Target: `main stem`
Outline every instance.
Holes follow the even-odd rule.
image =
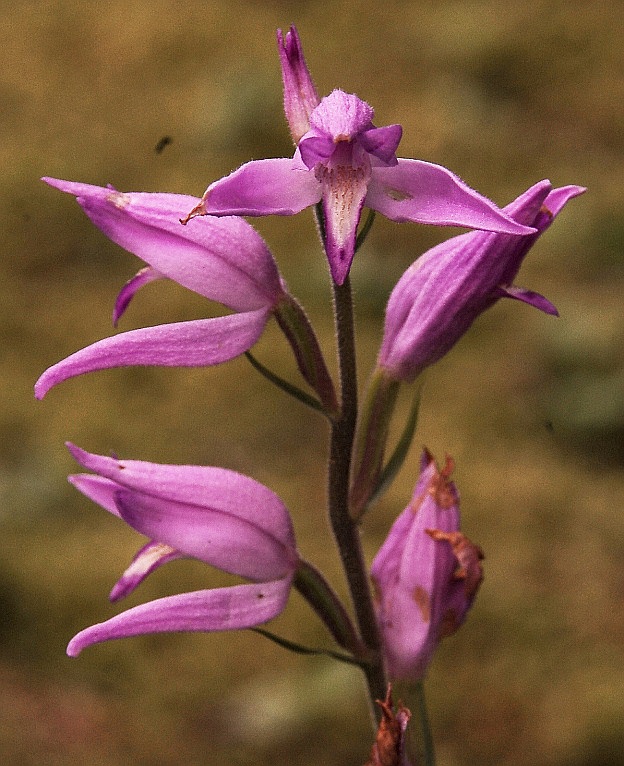
[[[379,720],[378,706],[374,704],[376,699],[384,699],[386,694],[386,682],[382,662],[380,638],[375,617],[367,569],[362,550],[358,525],[351,518],[349,511],[349,489],[352,451],[357,417],[357,372],[354,336],[353,305],[349,277],[342,286],[333,284],[335,321],[338,351],[340,384],[342,397],[340,415],[332,423],[330,446],[328,488],[330,521],[340,554],[348,583],[361,637],[375,659],[364,669],[374,715]]]

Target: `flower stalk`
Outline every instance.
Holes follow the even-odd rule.
[[[353,520],[349,512],[349,484],[351,469],[351,460],[357,416],[357,375],[354,333],[353,305],[350,282],[348,277],[342,285],[333,284],[335,325],[337,341],[341,397],[341,413],[331,427],[328,481],[328,495],[329,517],[347,580],[362,640],[374,658],[369,665],[364,667],[373,714],[378,724],[380,714],[374,701],[385,697],[387,683],[383,667],[380,636],[376,620],[367,570],[363,555],[358,525]]]

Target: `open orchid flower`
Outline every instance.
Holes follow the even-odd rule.
[[[440,640],[456,631],[465,619],[482,579],[482,551],[460,532],[459,498],[455,486],[449,479],[453,464],[449,458],[442,472],[438,469],[432,456],[425,450],[421,462],[421,473],[410,504],[397,518],[371,566],[371,575],[375,590],[375,604],[383,645],[385,663],[390,680],[418,681],[422,679]]]
[[[251,161],[208,187],[199,205],[195,206],[185,220],[198,215],[293,215],[321,201],[324,215],[326,253],[334,283],[341,285],[348,275],[354,254],[357,230],[363,206],[379,212],[393,221],[458,226],[522,235],[532,233],[532,229],[513,220],[490,201],[471,189],[446,168],[422,161],[396,158],[396,152],[403,131],[399,124],[378,128],[373,124],[374,109],[355,95],[336,90],[319,101],[305,62],[296,28],[292,27],[285,37],[278,29],[278,39],[284,86],[284,105],[291,133],[297,144],[294,157]]]
[[[155,326],[131,331],[107,338],[77,352],[45,371],[35,386],[36,398],[42,398],[51,387],[68,378],[95,370],[128,365],[199,366],[219,364],[242,354],[256,343],[276,306],[286,293],[273,257],[260,235],[248,224],[240,218],[202,219],[187,227],[180,226],[179,219],[196,199],[185,195],[150,193],[122,193],[110,188],[53,179],[44,179],[51,185],[75,196],[89,218],[112,240],[149,264],[122,289],[115,306],[114,321],[118,320],[137,290],[146,283],[160,277],[167,277],[205,297],[223,304],[238,313],[220,317]]]
[[[472,232],[452,238],[429,250],[411,265],[394,288],[387,305],[384,335],[378,359],[378,367],[393,380],[411,381],[425,368],[443,357],[468,329],[477,316],[494,304],[499,298],[507,297],[522,301],[552,315],[557,315],[557,310],[546,298],[535,292],[515,286],[513,282],[528,251],[569,200],[585,191],[584,187],[570,186],[554,189],[546,179],[534,185],[504,209],[508,216],[521,224],[534,227],[535,233],[527,237],[500,233]]]
[[[95,225],[117,244],[138,256],[148,265],[126,284],[118,295],[112,321],[117,322],[138,290],[147,283],[166,277],[207,298],[221,303],[237,312],[227,316],[162,325],[134,330],[103,339],[75,353],[46,370],[35,385],[35,395],[41,399],[51,387],[69,378],[96,370],[130,365],[209,366],[226,362],[246,352],[257,342],[269,318],[274,314],[292,346],[302,374],[315,389],[329,411],[335,408],[335,394],[314,334],[297,302],[287,291],[271,253],[261,236],[243,219],[234,217],[200,219],[183,228],[178,220],[198,199],[184,195],[156,193],[122,193],[111,188],[46,178],[47,183],[76,197],[78,202]]]
[[[147,633],[186,631],[220,631],[247,628],[262,624],[276,616],[284,609],[299,562],[290,516],[282,501],[269,489],[248,477],[222,468],[195,466],[164,465],[99,456],[69,445],[72,454],[81,465],[95,473],[70,476],[70,480],[80,491],[151,540],[137,555],[111,593],[111,600],[116,600],[128,594],[160,565],[182,556],[196,558],[222,570],[249,579],[251,583],[166,597],[130,609],[100,624],[93,625],[77,634],[67,646],[69,656],[77,656],[82,649],[95,643]]]

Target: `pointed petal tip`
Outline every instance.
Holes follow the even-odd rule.
[[[296,29],[294,25],[290,25],[290,26],[285,33],[282,28],[277,28],[276,33],[276,38],[279,46],[285,48],[287,39],[289,35],[298,39],[299,37]]]
[[[81,648],[78,647],[77,648],[72,639],[68,645],[66,649],[66,653],[68,657],[73,658],[77,658],[81,651]]]
[[[108,337],[94,343],[74,353],[46,370],[35,385],[35,394],[39,399],[52,387],[66,380],[87,373],[113,368],[133,366],[207,367],[230,361],[248,350],[258,341],[273,309],[264,307],[260,309],[206,319],[159,325],[133,330]]]
[[[137,578],[129,578],[123,575],[115,584],[111,590],[108,597],[109,602],[113,604],[121,600],[134,591],[141,581]]]
[[[79,481],[79,474],[71,474],[67,476],[67,480],[72,486],[76,486],[76,485]]]
[[[585,193],[588,188],[575,185],[568,185],[570,186],[561,187],[554,189],[550,192],[544,202],[544,205],[554,218],[570,200]]]
[[[420,466],[421,472],[431,463],[435,461],[435,459],[433,455],[427,447],[423,445],[420,461]]]
[[[84,634],[92,631],[95,626],[91,626],[91,628],[87,628],[75,635],[69,642],[66,648],[66,653],[68,657],[75,658],[79,656],[82,650],[93,643],[93,641],[85,641],[83,638]]]
[[[66,191],[67,186],[72,184],[73,182],[68,181],[52,177],[44,176],[39,179],[51,187]]]
[[[78,197],[82,195],[95,195],[107,193],[108,189],[103,188],[96,185],[44,176],[40,179],[48,185],[61,191]]]
[[[65,446],[68,450],[72,456],[79,464],[83,465],[85,458],[90,454],[68,440],[66,443],[65,441]],[[71,481],[71,476],[67,479]]]
[[[34,386],[34,395],[37,400],[42,400],[53,387],[72,376],[66,374],[63,360],[45,370],[36,382]]]
[[[349,252],[352,248],[337,246],[329,240],[326,250],[327,258],[329,264],[331,276],[334,283],[338,286],[342,286],[349,275],[354,255],[355,254]]]
[[[168,545],[152,540],[140,549],[122,575],[113,587],[109,595],[109,602],[114,603],[129,595],[152,573],[166,563],[184,557],[180,552]],[[117,503],[120,493],[116,492],[114,497]],[[121,512],[121,503],[119,508]]]
[[[344,283],[349,273],[349,268],[344,268],[340,262],[336,264],[330,261],[330,271],[333,281],[337,286],[341,287]]]
[[[534,191],[541,191],[547,188],[552,189],[552,184],[550,179],[543,179],[540,181],[535,183],[533,187],[530,188]]]
[[[160,279],[164,279],[164,275],[160,274],[157,270],[150,266],[146,266],[138,271],[136,275],[126,282],[120,291],[116,299],[112,315],[112,324],[116,328],[119,321],[125,312],[137,291],[142,287],[152,282]]]
[[[49,381],[46,371],[39,378],[36,382],[34,386],[34,395],[37,400],[42,400],[50,389],[54,384]]]
[[[254,583],[180,594],[159,599],[136,606],[105,621],[86,628],[74,636],[67,646],[66,653],[71,657],[76,657],[84,648],[99,643],[145,634],[183,632],[212,632],[244,629],[263,624],[280,614],[286,606],[292,582],[292,575],[279,580],[258,584]]]
[[[549,188],[551,194],[558,193],[564,193],[567,199],[569,199],[581,195],[587,191],[587,187],[573,184],[559,187],[554,187],[549,179],[544,179],[541,181],[536,183],[529,191],[539,190],[540,191],[545,188]]]
[[[129,592],[127,588],[121,585],[118,581],[113,587],[110,592],[108,597],[109,603],[113,604],[123,599]]]
[[[572,199],[582,194],[587,190],[585,186],[571,185],[553,188],[550,180],[544,179],[531,187],[513,202],[504,209],[509,213],[511,208],[515,212],[510,214],[514,217],[519,208],[530,208],[532,202],[538,203],[549,212],[552,218],[556,217],[566,204]],[[538,230],[543,232],[543,227],[538,225]]]
[[[512,285],[508,287],[500,287],[499,290],[500,297],[506,297],[518,300],[536,308],[544,313],[553,316],[559,316],[558,310],[549,300],[539,293],[534,291]]]

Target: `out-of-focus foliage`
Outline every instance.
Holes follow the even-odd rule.
[[[302,550],[343,588],[323,517],[325,425],[256,375],[243,359],[215,370],[115,370],[67,382],[37,404],[31,385],[46,365],[109,333],[113,297],[139,264],[93,229],[73,200],[39,183],[38,176],[49,175],[136,190],[202,193],[207,184],[249,158],[283,156],[292,150],[281,110],[281,83],[273,32],[296,22],[320,93],[342,86],[375,105],[378,124],[403,123],[402,154],[445,164],[502,206],[542,177],[589,186],[589,194],[571,203],[529,257],[517,282],[543,292],[560,308],[561,319],[548,318],[512,301],[495,306],[427,377],[415,447],[395,486],[364,522],[365,549],[371,558],[413,489],[420,443],[456,459],[466,533],[486,549],[486,580],[466,627],[443,646],[430,671],[428,690],[441,765],[598,766],[624,759],[623,477],[624,449],[624,184],[624,73],[621,7],[614,1],[540,0],[524,5],[482,0],[425,2],[352,0],[295,2],[116,0],[104,3],[24,0],[7,4],[0,19],[0,202],[4,226],[0,286],[2,406],[0,412],[0,574],[0,751],[6,764],[248,764],[349,766],[365,762],[372,738],[357,670],[293,655],[252,634],[143,637],[96,647],[72,662],[63,655],[66,642],[78,629],[116,613],[105,596],[141,541],[131,531],[72,491],[63,478],[75,468],[61,444],[67,438],[89,450],[156,461],[216,464],[248,473],[280,493],[293,513]],[[362,381],[375,356],[384,301],[402,270],[423,250],[454,232],[378,220],[353,270],[360,333]],[[332,355],[325,268],[309,214],[259,222],[293,291],[304,301]],[[156,283],[140,293],[121,329],[203,316],[213,307],[172,284]],[[222,583],[223,577],[191,562],[177,562],[153,575],[131,602]],[[272,629],[311,646],[329,645],[321,628],[297,596]],[[258,358],[289,376],[295,371],[275,327],[257,347]]]

